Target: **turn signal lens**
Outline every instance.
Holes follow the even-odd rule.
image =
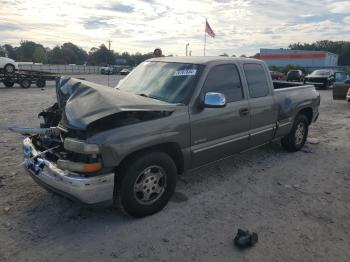
[[[102,169],[102,163],[94,163],[92,164],[85,164],[83,167],[84,171],[87,172],[94,172],[99,170]]]
[[[66,170],[80,172],[94,172],[99,170],[102,169],[102,164],[101,162],[91,163],[87,164],[89,163],[74,162],[67,160],[61,160],[61,159],[57,161],[57,167],[61,169]]]

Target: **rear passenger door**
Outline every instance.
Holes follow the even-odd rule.
[[[266,71],[262,65],[258,63],[253,63],[244,63],[243,67],[247,83],[249,93],[250,115],[250,137],[249,146],[252,147],[263,144],[272,139],[273,135],[273,132],[277,118],[277,106],[274,101],[273,96],[271,82],[267,77],[268,75]]]
[[[247,146],[249,134],[249,109],[248,102],[244,95],[241,79],[236,64],[220,64],[212,67],[208,73],[201,91],[202,98],[207,92],[216,92],[224,94],[226,99],[226,106],[222,108],[206,108],[190,113],[191,123],[191,141],[192,167],[197,167],[222,158],[243,150]]]

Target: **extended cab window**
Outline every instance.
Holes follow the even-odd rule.
[[[227,102],[239,101],[243,98],[242,87],[240,77],[237,69],[235,65],[228,64],[226,65],[219,65],[212,68],[208,74],[208,75],[203,88],[203,93],[212,92],[216,92],[224,94]]]
[[[250,95],[251,98],[255,98],[267,96],[269,93],[269,88],[267,79],[265,71],[263,67],[259,64],[258,64],[249,63],[244,65],[244,69],[246,78],[248,83],[248,87]]]

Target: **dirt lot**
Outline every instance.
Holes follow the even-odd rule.
[[[349,261],[350,253],[350,105],[343,101],[332,101],[331,91],[321,91],[322,101],[319,121],[311,127],[309,136],[318,139],[316,144],[308,143],[301,152],[287,153],[276,143],[226,159],[212,166],[197,170],[180,178],[176,193],[170,204],[161,212],[153,216],[137,220],[127,217],[114,208],[102,209],[88,209],[61,197],[46,191],[37,185],[18,165],[21,161],[21,136],[7,132],[7,126],[37,126],[39,122],[35,115],[42,109],[50,105],[55,99],[54,87],[48,86],[43,90],[36,88],[25,90],[18,88],[6,89],[0,88],[0,245],[0,261],[211,261]],[[237,250],[233,245],[233,238],[238,228],[253,230],[259,234],[259,242],[255,247],[244,251]],[[88,80],[107,83],[107,76],[86,76]],[[110,83],[118,81],[114,75]]]

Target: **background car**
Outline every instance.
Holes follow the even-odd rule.
[[[18,69],[18,64],[12,59],[5,57],[0,57],[0,68],[5,69],[3,70],[7,73],[14,73],[16,69],[17,71]]]
[[[100,72],[102,74],[108,74],[106,75],[116,74],[117,72],[116,68],[109,66],[105,66],[107,67],[101,67]]]
[[[321,70],[316,70],[314,71],[310,74],[305,77],[305,83],[314,85],[316,87],[320,87],[326,89],[327,89],[333,85],[334,83],[334,71],[330,69],[319,69]]]
[[[129,69],[125,68],[123,69],[118,73],[121,75],[127,75],[132,71]]]
[[[286,80],[288,81],[295,82],[304,82],[305,77],[304,73],[300,70],[291,70],[289,71],[288,71]]]
[[[284,74],[280,72],[276,71],[270,71],[270,73],[272,80],[282,80],[284,78]]]

